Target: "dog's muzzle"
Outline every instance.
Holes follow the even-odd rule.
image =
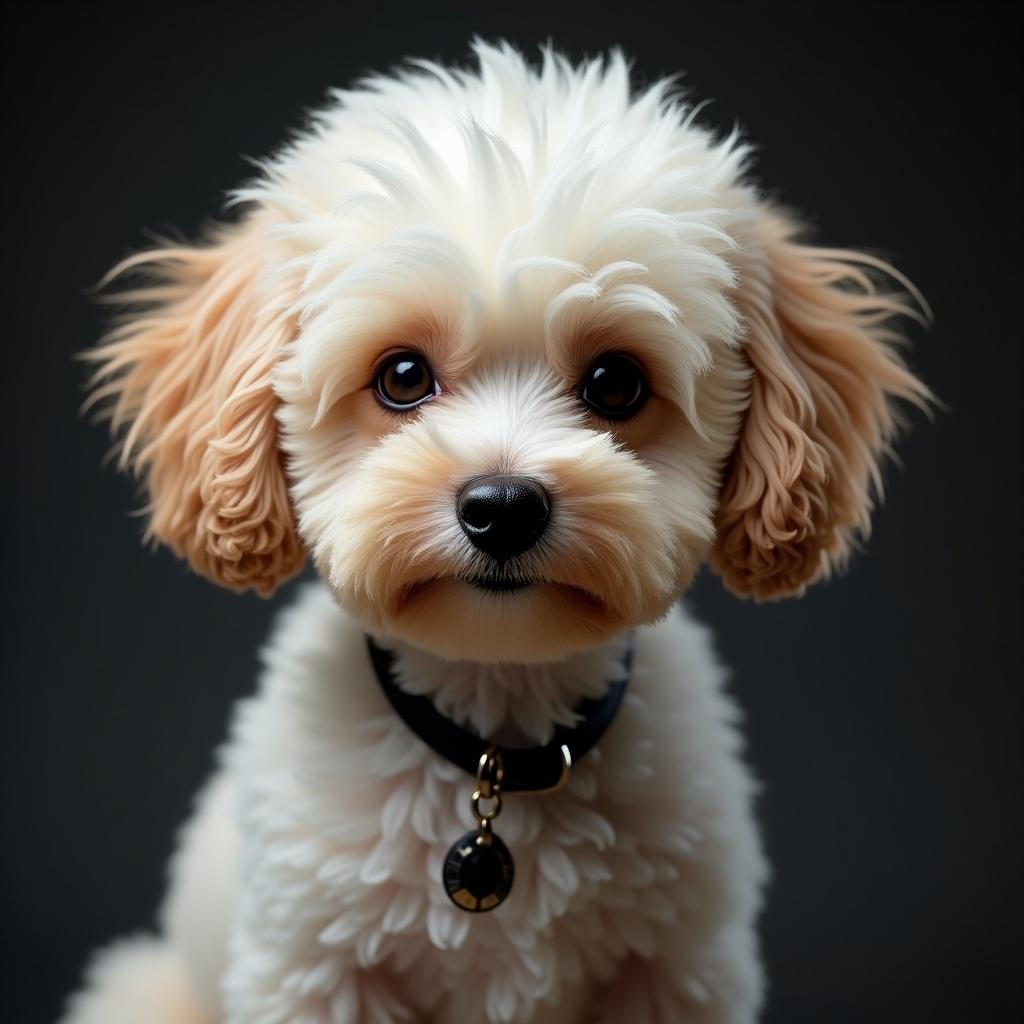
[[[535,544],[545,531],[550,517],[550,499],[544,487],[533,478],[516,475],[491,475],[470,480],[459,492],[456,501],[456,510],[462,530],[476,548],[501,562],[523,553]]]

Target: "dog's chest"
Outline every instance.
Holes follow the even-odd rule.
[[[307,651],[296,661],[283,650],[275,665],[283,670],[242,715],[235,764],[242,787],[244,925],[278,949],[292,983],[311,999],[344,985],[358,973],[387,979],[387,986],[437,1021],[483,1019],[482,1005],[491,1019],[529,1020],[534,1007],[566,988],[587,989],[609,979],[629,955],[652,958],[667,932],[678,930],[687,914],[699,912],[715,868],[706,839],[715,817],[714,788],[700,769],[709,767],[706,752],[695,749],[706,709],[664,687],[639,650],[635,677],[616,720],[597,748],[575,765],[568,788],[543,796],[508,794],[494,827],[515,858],[515,881],[506,902],[490,913],[470,914],[451,903],[442,881],[443,861],[453,842],[476,825],[471,812],[473,778],[426,747],[389,710],[370,680],[354,679],[339,688],[335,652]]]
[[[262,851],[250,861],[250,887],[270,900],[264,909],[276,922],[303,921],[294,949],[297,969],[313,979],[329,958],[388,973],[407,999],[433,1011],[433,993],[445,991],[444,1019],[478,1020],[482,1000],[502,1005],[501,1019],[525,1019],[532,1005],[564,987],[606,981],[630,952],[649,958],[657,951],[659,928],[673,922],[678,904],[665,893],[686,877],[692,850],[683,821],[664,821],[665,791],[654,779],[653,741],[644,727],[645,702],[633,695],[623,709],[608,742],[577,765],[568,789],[540,797],[509,794],[494,827],[515,858],[515,880],[507,901],[491,913],[471,914],[453,905],[442,885],[442,863],[452,843],[474,825],[469,807],[474,780],[404,733],[402,723],[378,721],[367,727],[361,755],[350,748],[334,771],[281,781],[283,791],[300,784],[277,813],[259,798],[250,812],[263,821]],[[363,760],[363,771],[352,771],[353,760]]]

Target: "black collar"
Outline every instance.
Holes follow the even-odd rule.
[[[574,710],[581,720],[573,727],[559,726],[553,738],[545,746],[500,749],[505,773],[502,788],[506,791],[534,792],[558,788],[564,783],[569,765],[577,763],[598,741],[612,722],[621,704],[629,679],[633,650],[631,642],[623,658],[623,677],[611,683],[604,697],[583,699]],[[392,654],[367,637],[369,653],[379,683],[395,711],[407,726],[434,751],[472,775],[476,775],[481,759],[494,745],[461,727],[440,713],[428,697],[409,693],[400,687],[395,678]]]

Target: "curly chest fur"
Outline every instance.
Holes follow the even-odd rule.
[[[397,1004],[435,1020],[526,1021],[540,1019],[545,1004],[580,1005],[581,1009],[632,962],[649,963],[670,951],[677,958],[679,983],[698,1004],[713,1002],[724,983],[720,951],[753,916],[761,864],[747,806],[749,785],[737,757],[731,707],[719,691],[719,676],[703,631],[680,616],[639,636],[634,677],[625,704],[602,743],[576,766],[567,789],[545,796],[507,795],[496,829],[516,858],[516,879],[510,898],[491,915],[469,915],[450,904],[441,884],[442,862],[451,843],[474,825],[470,810],[471,778],[424,746],[391,712],[368,668],[359,631],[342,617],[322,591],[311,591],[290,614],[268,653],[263,692],[242,708],[228,765],[241,784],[242,896],[234,927],[233,964],[226,985],[230,1020],[298,1020],[339,999],[362,1000],[358,1019],[374,1020],[370,1007]]]

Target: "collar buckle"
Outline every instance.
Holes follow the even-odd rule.
[[[570,779],[572,766],[572,756],[568,745],[563,743],[559,747],[562,763],[560,776],[556,783],[549,787],[537,789],[524,789],[519,791],[522,795],[533,796],[554,793],[566,787]]]

